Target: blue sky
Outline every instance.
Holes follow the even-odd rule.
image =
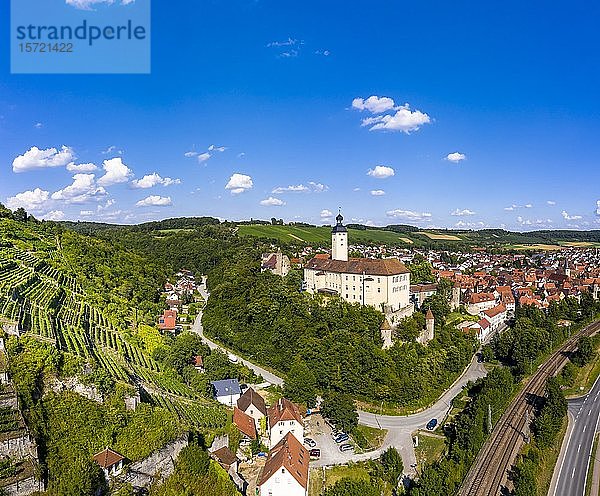
[[[0,4],[2,57],[0,67],[0,201],[13,207],[22,205],[39,217],[105,221],[129,223],[176,216],[211,215],[229,219],[272,218],[327,224],[340,205],[346,219],[379,225],[405,223],[426,227],[502,227],[519,230],[542,228],[599,228],[600,86],[600,32],[597,28],[600,7],[590,2],[504,2],[491,8],[479,2],[350,2],[216,1],[152,3],[152,73],[148,75],[10,75],[8,2]],[[129,8],[117,0],[110,5],[100,2],[91,7],[98,10]]]

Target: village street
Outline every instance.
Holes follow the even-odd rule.
[[[420,412],[404,416],[393,416],[359,411],[359,423],[371,427],[388,430],[382,447],[378,450],[360,454],[342,453],[338,450],[326,427],[318,430],[323,433],[313,436],[321,449],[321,458],[311,464],[315,467],[319,467],[378,458],[382,452],[389,447],[395,447],[401,454],[403,461],[405,473],[409,475],[415,474],[416,457],[413,444],[412,433],[419,429],[424,429],[428,421],[435,417],[440,424],[450,410],[451,401],[463,388],[469,382],[485,376],[487,372],[483,364],[478,362],[475,355],[469,365],[458,379],[442,395],[432,406]],[[197,317],[191,330],[199,335],[205,343],[212,349],[220,349],[231,356],[235,356],[239,362],[244,364],[256,373],[261,375],[266,382],[281,386],[285,382],[282,378],[238,356],[206,337],[203,332],[202,319],[202,311]],[[205,278],[198,288],[203,298],[207,301],[210,294],[206,291]]]

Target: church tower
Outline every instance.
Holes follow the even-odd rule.
[[[340,212],[336,217],[336,224],[332,230],[332,259],[335,260],[348,261],[348,235],[346,227],[342,225],[343,217]]]

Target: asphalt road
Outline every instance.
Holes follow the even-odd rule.
[[[476,355],[460,377],[443,394],[432,406],[420,412],[405,416],[391,416],[359,411],[359,424],[384,429],[388,431],[382,447],[378,450],[360,454],[346,453],[341,453],[332,446],[332,450],[324,449],[322,453],[322,459],[311,464],[315,466],[332,465],[378,458],[382,452],[389,447],[395,447],[401,454],[406,474],[413,475],[415,471],[416,458],[413,445],[412,434],[416,430],[425,428],[426,424],[433,418],[438,419],[438,425],[444,420],[450,409],[452,400],[462,389],[469,382],[485,376],[487,372],[483,364],[477,362]],[[220,349],[231,355],[236,356],[239,361],[264,378],[267,382],[277,385],[283,385],[284,379],[238,356],[206,337],[203,332],[201,311],[193,324],[192,331],[200,335],[203,341],[212,349]],[[206,301],[209,295],[203,284],[199,290]],[[330,443],[328,439],[324,444]]]
[[[598,432],[598,424],[600,417],[600,381],[596,380],[595,384],[587,395],[568,401],[568,413],[572,421],[572,428],[563,460],[560,469],[554,495],[559,496],[584,496],[589,464],[593,462],[591,454],[595,433]]]

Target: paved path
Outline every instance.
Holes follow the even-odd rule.
[[[424,428],[429,420],[437,417],[439,424],[446,418],[451,406],[451,401],[462,389],[469,382],[485,376],[487,372],[483,364],[477,362],[476,355],[460,377],[442,395],[432,406],[418,413],[405,416],[391,416],[359,411],[359,424],[388,430],[382,447],[378,450],[360,454],[342,453],[337,450],[327,450],[328,455],[324,456],[318,461],[314,462],[314,466],[322,466],[347,463],[351,461],[359,461],[376,458],[389,447],[395,447],[401,454],[406,474],[411,475],[415,474],[416,457],[413,445],[412,434],[416,430]],[[202,319],[202,313],[200,311],[191,330],[200,335],[203,341],[212,349],[220,349],[230,355],[236,356],[238,360],[272,384],[283,386],[284,379],[238,356],[206,337],[203,332]],[[209,297],[204,281],[199,290],[205,300]]]
[[[588,470],[591,459],[591,454],[595,435],[598,431],[598,423],[600,419],[600,379],[596,381],[587,395],[568,401],[568,413],[572,427],[565,440],[566,446],[562,457],[559,461],[558,478],[552,494],[559,496],[584,496]]]

